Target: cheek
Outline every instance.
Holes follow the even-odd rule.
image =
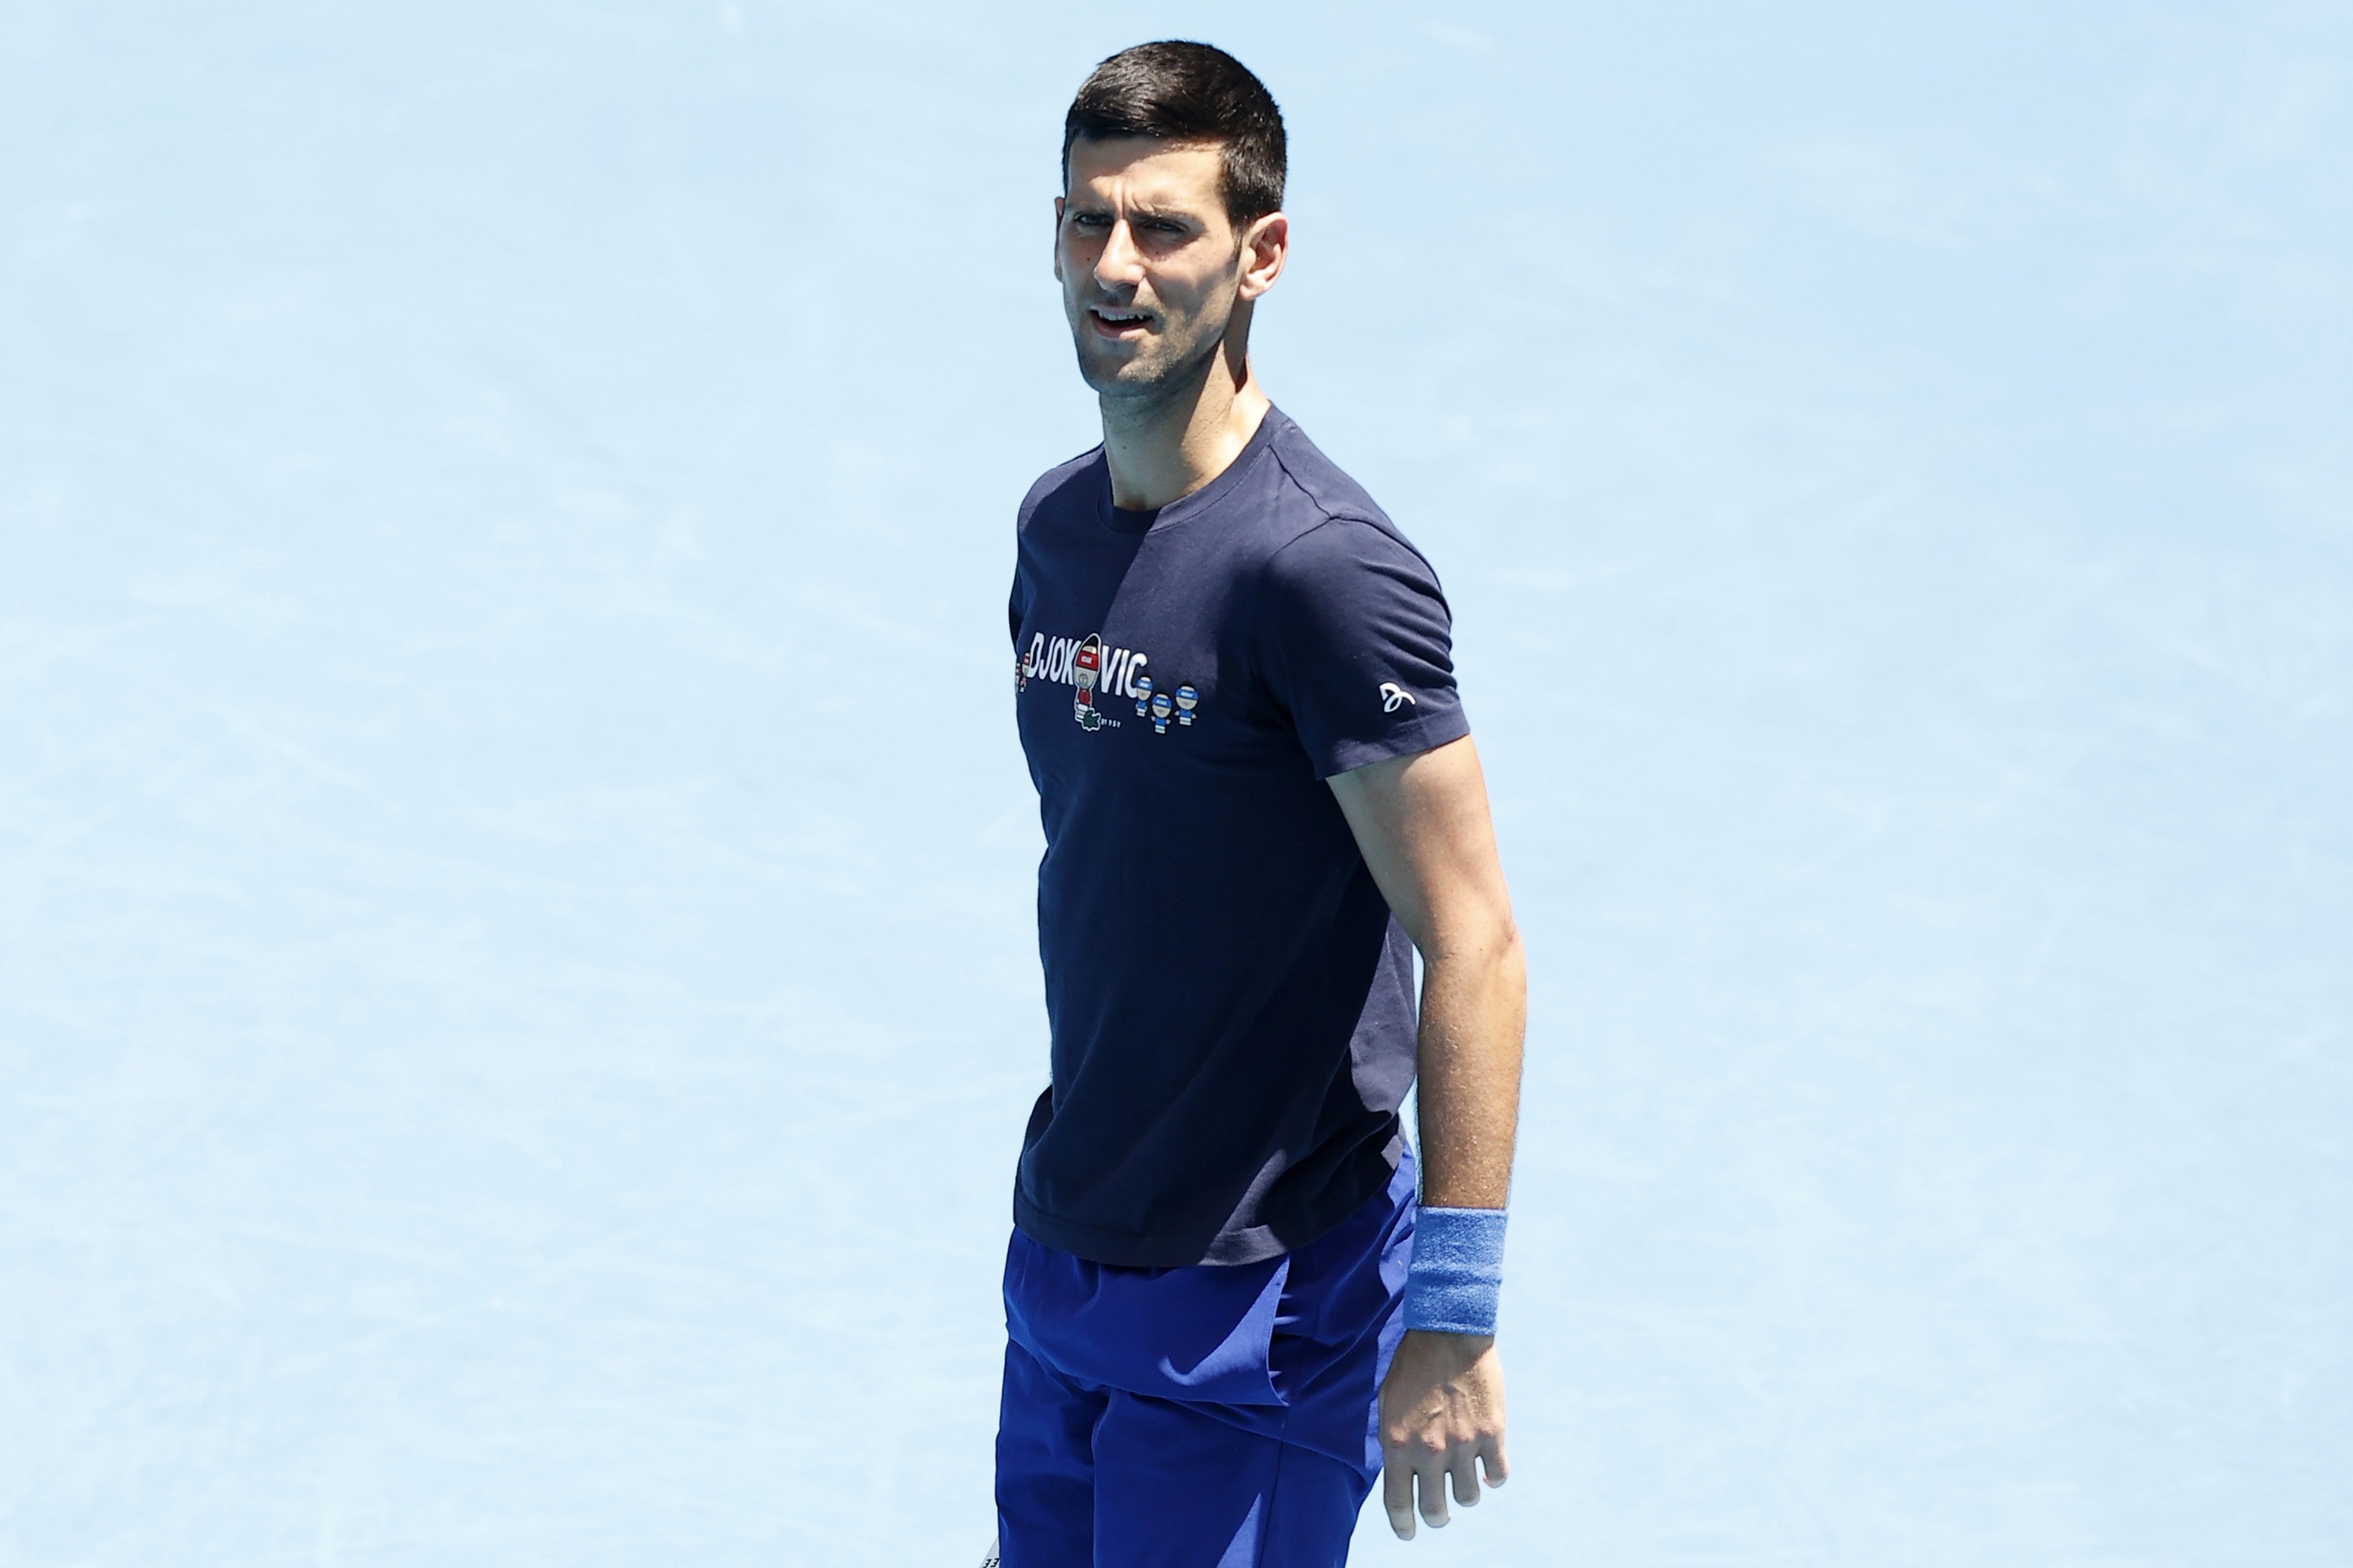
[[[1065,236],[1058,244],[1056,250],[1058,275],[1075,284],[1090,279],[1101,259],[1104,247],[1102,241],[1092,237]]]
[[[1227,317],[1231,281],[1222,276],[1175,278],[1168,279],[1161,296],[1163,307],[1175,318],[1197,329],[1217,329]]]

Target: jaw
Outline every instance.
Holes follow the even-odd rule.
[[[1191,331],[1172,332],[1166,314],[1156,312],[1139,329],[1113,333],[1099,329],[1091,308],[1073,305],[1071,310],[1074,344],[1082,378],[1099,395],[1125,402],[1148,403],[1163,399],[1203,380],[1220,349],[1227,321],[1194,321]]]
[[[1103,399],[1140,408],[1180,397],[1185,390],[1200,383],[1213,352],[1178,356],[1166,351],[1167,345],[1149,345],[1138,352],[1082,342],[1079,354],[1081,374],[1087,384]]]

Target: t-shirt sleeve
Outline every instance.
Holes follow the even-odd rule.
[[[1468,733],[1451,661],[1451,614],[1433,571],[1409,545],[1372,522],[1343,518],[1324,521],[1276,552],[1267,569],[1261,635],[1267,685],[1288,711],[1319,778],[1436,747]]]

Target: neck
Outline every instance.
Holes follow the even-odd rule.
[[[1250,440],[1271,404],[1250,373],[1243,332],[1232,332],[1194,374],[1182,376],[1144,398],[1100,398],[1105,451],[1114,505],[1125,510],[1150,510],[1164,507],[1209,483],[1233,462]]]

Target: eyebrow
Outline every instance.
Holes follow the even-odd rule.
[[[1196,223],[1202,222],[1200,215],[1180,206],[1164,205],[1148,203],[1136,203],[1126,208],[1131,218],[1141,220],[1168,220]],[[1074,195],[1067,198],[1067,204],[1071,208],[1099,212],[1109,211],[1113,204],[1107,200],[1082,195]]]

